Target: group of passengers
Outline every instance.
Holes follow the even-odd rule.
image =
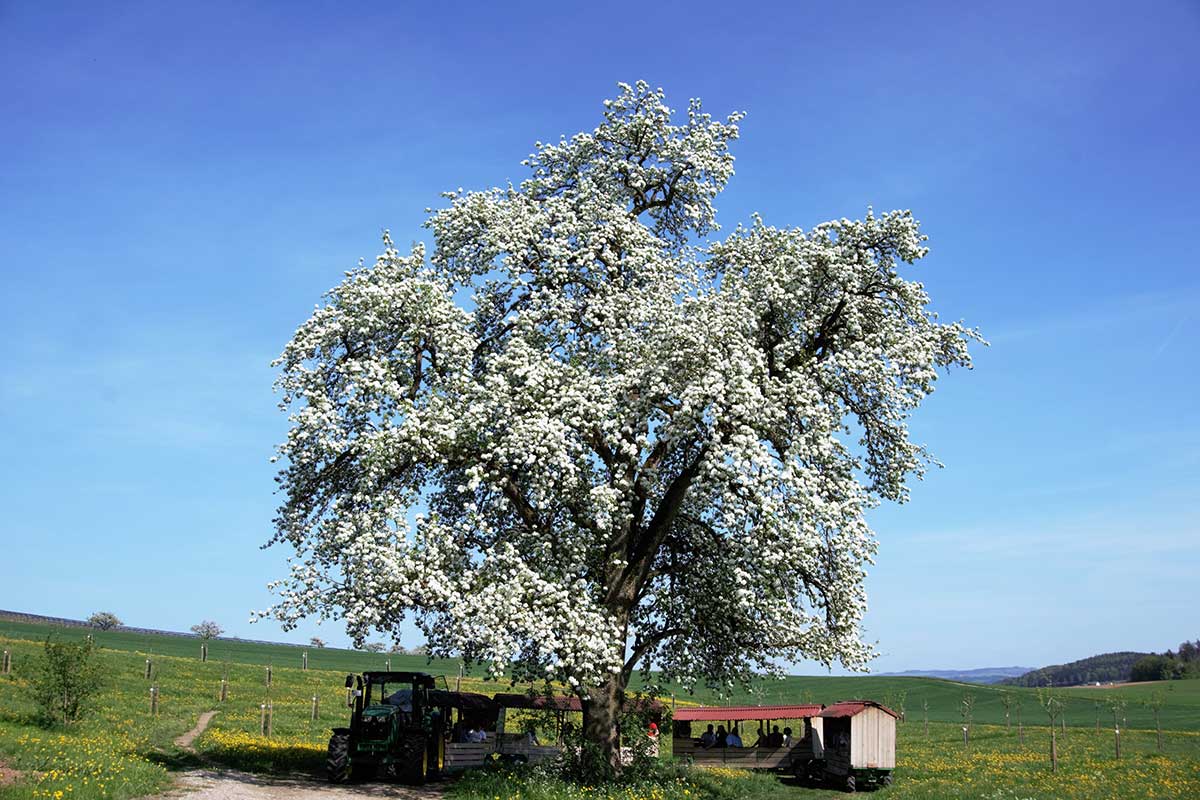
[[[451,728],[451,743],[480,743],[488,741],[487,733],[484,728],[465,724],[461,719]]]
[[[724,725],[719,725],[714,733],[714,724],[708,724],[706,731],[698,738],[698,746],[705,749],[716,748],[727,748],[744,747],[743,741],[738,731],[738,726],[734,725],[727,731]],[[757,738],[753,746],[769,748],[790,747],[792,742],[792,727],[785,727],[782,734],[777,724],[770,733],[766,732],[762,726],[758,727]]]

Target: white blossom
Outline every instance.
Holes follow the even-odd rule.
[[[447,192],[449,205],[428,216],[435,249],[400,255],[387,234],[376,262],[350,272],[298,330],[278,361],[282,407],[292,415],[279,480],[284,496],[275,537],[297,552],[272,614],[290,625],[306,614],[343,618],[359,641],[373,629],[395,635],[406,614],[414,614],[436,655],[462,653],[498,672],[564,682],[582,693],[651,663],[669,677],[727,687],[800,657],[861,667],[873,654],[861,638],[865,570],[877,548],[863,513],[879,500],[905,500],[907,478],[921,475],[930,458],[908,435],[907,418],[934,386],[939,368],[969,364],[970,328],[938,322],[922,286],[899,274],[927,253],[917,222],[907,210],[826,223],[809,230],[771,227],[757,218],[720,240],[714,202],[734,170],[729,144],[738,137],[740,114],[714,121],[694,99],[679,123],[659,92],[640,82],[606,102],[600,127],[538,148],[525,162],[532,174],[516,188]]]

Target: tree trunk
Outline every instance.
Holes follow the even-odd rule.
[[[620,769],[619,734],[618,727],[620,711],[624,698],[624,682],[621,676],[615,674],[601,686],[593,688],[588,698],[582,701],[584,747],[593,747],[596,754],[613,770]]]

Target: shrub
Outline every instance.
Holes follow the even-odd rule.
[[[94,644],[89,640],[77,643],[56,641],[53,637],[47,637],[42,655],[28,662],[23,672],[30,685],[33,699],[36,705],[38,720],[45,725],[73,723],[81,717],[90,698],[102,688],[102,671]]]

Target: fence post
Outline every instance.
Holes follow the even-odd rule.
[[[265,702],[260,705],[260,735],[267,736],[267,707]]]
[[[1115,757],[1120,760],[1121,757],[1121,739],[1120,728],[1116,727],[1114,730],[1115,736]]]
[[[273,728],[273,703],[268,700],[267,707],[267,725],[266,734],[269,738],[272,734]]]
[[[145,671],[144,676],[147,681],[151,678],[152,662],[150,658],[147,658],[145,664]]]
[[[219,698],[219,702],[224,703],[227,699],[227,688],[228,684],[227,679],[223,678],[221,682]]]
[[[391,671],[391,659],[389,658],[385,660],[385,671]]]
[[[313,695],[312,698],[311,721],[315,721],[318,719],[319,707],[318,695]]]
[[[207,659],[208,651],[206,643],[201,643],[201,661],[206,663]]]
[[[302,669],[307,671],[308,667],[308,654],[305,650],[302,655]]]
[[[159,693],[157,687],[150,687],[150,712],[152,716],[156,716],[158,712],[158,705]]]
[[[11,674],[11,655],[9,650],[5,649],[3,652],[2,667],[2,673],[6,675]]]
[[[265,669],[265,686],[270,687],[272,683],[272,669],[269,664]]]

